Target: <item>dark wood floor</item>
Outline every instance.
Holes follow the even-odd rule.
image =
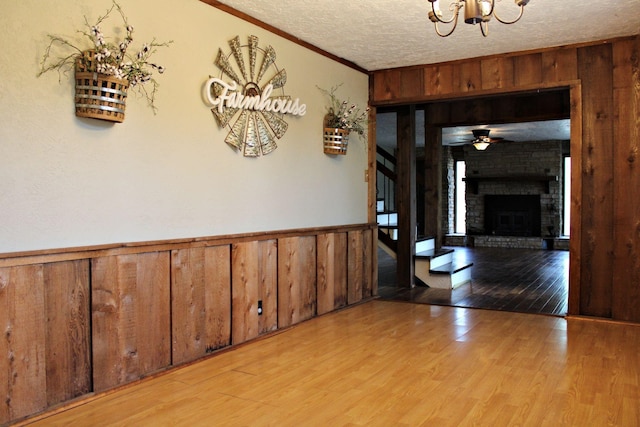
[[[455,247],[455,256],[473,262],[471,283],[465,284],[454,290],[444,290],[418,286],[412,289],[400,288],[396,287],[396,261],[382,250],[378,251],[379,261],[378,280],[379,294],[382,299],[407,301],[419,303],[531,313],[565,316],[567,312],[569,265],[569,251],[545,250]]]

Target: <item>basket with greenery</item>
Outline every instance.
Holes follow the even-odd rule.
[[[357,134],[366,142],[366,134],[369,108],[362,110],[355,104],[351,104],[348,100],[340,100],[336,94],[336,90],[343,84],[340,84],[328,90],[318,87],[319,90],[328,97],[330,102],[324,120],[323,142],[324,154],[330,154],[345,155],[347,151],[349,138],[349,133],[354,132]]]
[[[329,98],[330,103],[327,109],[327,113],[325,117],[325,127],[345,130],[349,132],[354,132],[365,139],[367,128],[369,108],[361,109],[355,104],[350,103],[348,100],[341,100],[335,93],[342,84],[340,84],[328,90],[319,87],[317,88]]]
[[[75,69],[76,85],[76,116],[89,117],[118,122],[124,121],[124,110],[128,89],[132,88],[145,97],[155,114],[156,108],[154,103],[158,84],[154,77],[154,71],[161,75],[165,68],[151,61],[151,57],[159,47],[167,47],[171,42],[158,43],[154,40],[144,44],[132,54],[131,50],[134,28],[130,25],[120,5],[114,0],[112,6],[94,24],[90,24],[85,16],[86,29],[78,32],[89,40],[89,46],[81,47],[65,38],[55,35],[49,35],[50,40],[42,59],[38,76],[51,71],[56,71],[60,74]],[[102,31],[101,26],[110,16],[114,10],[121,16],[125,32],[121,40],[107,38]],[[54,58],[54,50],[60,55]]]

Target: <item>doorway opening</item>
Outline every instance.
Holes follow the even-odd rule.
[[[537,95],[527,94],[505,95],[488,99],[444,101],[422,106],[416,110],[416,148],[419,158],[421,144],[429,144],[424,139],[424,128],[429,125],[442,129],[443,156],[439,161],[442,168],[441,200],[443,247],[454,249],[457,257],[473,262],[472,279],[469,284],[447,291],[421,286],[412,289],[390,290],[397,298],[429,303],[563,315],[567,313],[569,278],[570,170],[570,155],[569,88],[562,88],[546,99],[557,102],[527,102],[528,108],[505,108]],[[507,195],[534,196],[538,204],[526,211],[508,208],[497,215],[496,221],[504,220],[511,229],[486,227],[484,204],[488,187],[493,196]],[[542,152],[549,152],[548,145],[554,145],[553,166],[527,165],[512,157],[514,151],[532,150],[522,156],[527,158],[536,157],[534,145],[539,145]],[[486,126],[501,140],[483,153],[473,148],[470,130]],[[383,129],[393,111],[382,111],[377,118],[377,136],[379,145],[389,144],[384,138],[389,135],[395,140],[396,129]],[[393,274],[379,272],[380,294],[383,298]],[[381,252],[379,262],[380,270],[392,268],[393,256]],[[515,117],[489,117],[492,110],[511,111]],[[560,137],[548,137],[548,130],[557,130],[559,125],[565,133]],[[485,164],[510,166],[500,171],[488,171]],[[435,107],[435,117],[447,117],[448,121],[428,123]],[[515,230],[526,222],[529,228],[532,221],[538,225],[526,232]],[[499,295],[519,295],[519,300],[508,301]],[[469,160],[484,156],[485,166]],[[514,244],[532,237],[537,238],[534,243]],[[539,283],[547,283],[556,287],[544,290]],[[488,118],[481,121],[470,113]],[[531,104],[538,106],[538,111],[531,111]],[[510,152],[497,150],[511,146]],[[429,221],[429,214],[425,212],[424,221]],[[418,222],[422,219],[418,205]],[[514,136],[516,131],[525,136]],[[493,178],[490,184],[485,178]]]

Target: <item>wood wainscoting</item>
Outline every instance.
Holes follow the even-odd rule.
[[[344,226],[141,243],[8,254],[0,255],[0,323],[2,330],[0,341],[0,424],[17,421],[77,398],[117,387],[163,370],[205,357],[218,350],[251,340],[262,335],[373,297],[377,294],[377,274],[373,268],[376,248],[375,223]]]

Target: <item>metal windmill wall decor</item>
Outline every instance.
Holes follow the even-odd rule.
[[[287,76],[286,70],[278,68],[276,64],[276,52],[272,46],[260,48],[258,36],[248,36],[248,43],[243,45],[238,35],[229,41],[230,52],[226,54],[220,48],[214,64],[220,69],[219,77],[210,77],[205,86],[205,97],[219,126],[228,129],[225,142],[248,157],[256,157],[273,152],[277,147],[276,140],[281,138],[289,128],[284,116],[288,114],[301,116],[306,113],[306,105],[284,93]]]

